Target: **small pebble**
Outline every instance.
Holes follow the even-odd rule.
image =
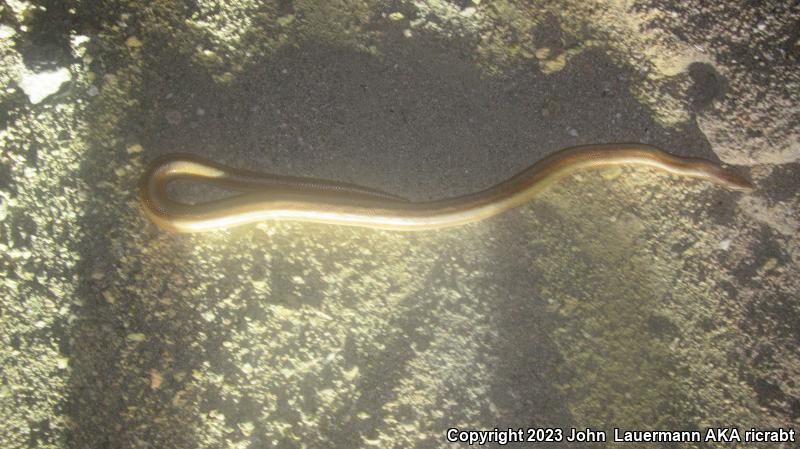
[[[280,17],[277,19],[277,23],[281,26],[287,26],[294,22],[295,18],[294,14],[290,14],[285,16]]]
[[[71,79],[69,70],[66,68],[58,68],[54,70],[47,70],[36,73],[25,70],[17,81],[18,86],[24,91],[32,104],[37,104],[60,89],[61,85]]]
[[[116,298],[114,296],[110,291],[106,290],[105,289],[102,293],[103,298],[110,304],[114,304],[116,302]]]
[[[0,39],[7,39],[14,36],[17,32],[12,28],[4,24],[0,26]]]
[[[126,41],[126,45],[130,48],[139,48],[143,45],[141,41],[137,38],[134,36],[130,36]]]
[[[609,167],[604,170],[600,173],[601,177],[606,180],[612,180],[618,177],[622,174],[622,168],[618,166]]]
[[[127,341],[137,342],[141,342],[146,340],[146,335],[142,333],[131,333],[126,336]]]
[[[155,390],[159,389],[163,381],[163,377],[157,370],[153,369],[152,368],[149,372],[150,376],[150,387]]]

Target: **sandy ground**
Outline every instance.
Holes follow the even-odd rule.
[[[800,192],[800,43],[800,9],[796,2],[678,2],[671,0],[570,0],[559,2],[496,0],[315,1],[116,0],[104,2],[6,0],[0,3],[0,274],[0,445],[4,448],[251,448],[464,447],[445,440],[445,430],[531,427],[657,430],[800,428]],[[625,141],[651,143],[674,153],[720,161],[755,181],[755,192],[743,194],[642,169],[605,170],[570,177],[524,207],[487,221],[451,230],[409,234],[294,223],[267,223],[200,235],[174,235],[158,230],[141,215],[136,200],[137,184],[146,164],[161,153],[192,152],[232,165],[271,172],[356,182],[419,200],[457,195],[489,187],[557,149],[580,144]],[[628,444],[560,443],[545,447],[633,447]],[[790,448],[799,443],[740,444],[735,447]],[[664,443],[637,448],[695,447]]]

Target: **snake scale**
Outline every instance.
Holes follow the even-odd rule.
[[[414,202],[377,190],[346,183],[305,178],[263,174],[229,167],[192,155],[175,153],[160,157],[149,166],[140,184],[140,204],[146,216],[162,229],[179,232],[198,232],[231,227],[263,220],[292,220],[394,230],[424,230],[442,228],[474,222],[493,216],[528,202],[546,187],[571,174],[602,167],[627,165],[651,167],[677,175],[711,182],[733,190],[748,191],[753,187],[749,181],[736,173],[704,159],[680,157],[651,146],[642,144],[600,144],[568,148],[549,155],[511,178],[485,190],[457,197],[430,201]],[[166,187],[172,181],[180,178],[207,183],[239,193],[233,196],[197,204],[187,204],[170,199]]]

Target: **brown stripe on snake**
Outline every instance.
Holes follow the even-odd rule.
[[[603,167],[627,165],[651,167],[680,176],[708,181],[733,190],[748,191],[754,187],[747,179],[710,161],[676,156],[651,146],[640,144],[602,144],[567,148],[544,158],[506,181],[484,190],[463,196],[432,201],[412,202],[378,190],[340,182],[264,174],[228,167],[189,154],[174,154],[163,156],[152,163],[142,179],[140,190],[140,203],[146,216],[163,229],[179,232],[198,232],[231,227],[263,220],[291,220],[406,231],[444,228],[478,221],[498,214],[526,203],[551,184],[574,173]],[[240,193],[234,196],[198,204],[186,204],[172,200],[167,193],[167,184],[177,178],[204,182]]]

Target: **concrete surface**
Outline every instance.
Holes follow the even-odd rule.
[[[526,427],[680,430],[714,427],[800,428],[800,242],[798,238],[800,9],[796,2],[678,2],[665,0],[517,1],[236,0],[118,0],[103,2],[5,0],[0,5],[0,140],[0,445],[4,448],[177,448],[464,447],[445,442],[445,430]],[[606,170],[571,177],[527,205],[498,218],[452,230],[409,234],[290,223],[266,223],[202,235],[172,235],[154,228],[138,211],[135,188],[147,162],[164,153],[187,150],[228,164],[271,172],[350,181],[421,200],[487,188],[561,147],[622,140],[655,144],[669,151],[733,164],[758,186],[746,195],[641,169]],[[625,444],[562,443],[545,447],[632,447]],[[736,447],[794,447],[791,442]]]

